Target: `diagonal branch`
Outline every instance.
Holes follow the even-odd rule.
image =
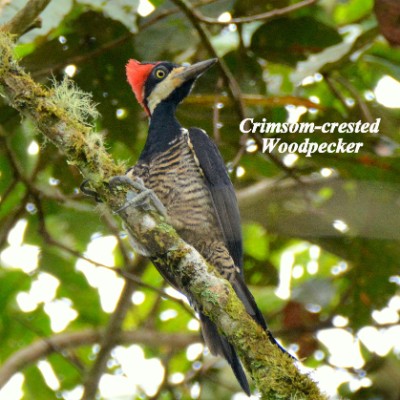
[[[104,332],[100,330],[86,330],[77,332],[58,334],[48,338],[39,340],[24,348],[16,352],[7,359],[0,368],[0,390],[14,374],[21,371],[28,366],[42,359],[55,351],[55,348],[59,352],[74,348],[91,345],[101,342]],[[186,347],[190,344],[198,342],[199,338],[198,334],[172,333],[165,333],[145,329],[141,330],[123,331],[115,335],[115,344],[123,344],[138,343],[149,346],[156,347],[162,344],[163,347],[169,346],[172,349],[178,349]]]
[[[195,11],[196,18],[202,22],[208,24],[219,25],[240,24],[249,23],[257,21],[264,21],[272,19],[292,12],[297,10],[311,5],[317,2],[319,0],[303,0],[303,1],[288,6],[252,16],[233,18],[227,21],[221,21],[217,19],[204,16],[199,11]]]
[[[127,229],[148,255],[162,258],[166,269],[166,275],[173,275],[182,291],[188,295],[217,326],[219,330],[236,349],[243,363],[252,376],[263,398],[272,400],[283,399],[303,399],[318,400],[325,399],[314,382],[307,375],[301,374],[291,358],[280,350],[269,340],[268,335],[249,315],[228,281],[220,277],[214,267],[208,264],[194,248],[183,241],[172,227],[166,223],[165,218],[154,211],[147,211],[134,207],[121,207],[131,195],[123,185],[117,190],[111,191],[105,183],[113,176],[122,174],[123,167],[115,165],[103,146],[102,137],[88,125],[87,114],[93,114],[87,95],[71,85],[47,89],[35,82],[22,69],[13,57],[13,44],[9,35],[0,32],[0,83],[5,97],[11,106],[15,108],[23,115],[32,119],[40,132],[58,147],[65,155],[69,163],[77,166],[84,176],[91,180],[93,186],[108,207],[117,210]],[[89,110],[82,114],[82,109]]]

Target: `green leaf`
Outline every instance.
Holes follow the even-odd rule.
[[[375,38],[378,33],[376,27],[374,27],[363,32],[355,30],[351,31],[344,39],[341,43],[331,46],[316,54],[311,55],[307,60],[298,62],[295,72],[291,75],[291,79],[294,84],[301,82],[306,77],[311,76],[317,72],[326,73],[339,68],[346,64],[349,58],[355,53],[366,46]]]
[[[3,328],[0,331],[0,339],[2,344],[2,348],[0,354],[1,359],[4,360],[16,351],[26,347],[34,341],[44,338],[52,334],[50,327],[50,320],[48,316],[44,311],[41,304],[37,309],[31,312],[26,313],[15,309],[7,311],[7,314],[3,312],[0,320]]]
[[[81,347],[83,348],[69,350],[60,354],[56,352],[51,354],[48,359],[54,371],[56,376],[60,383],[60,390],[71,390],[82,382],[82,370],[77,366],[81,363],[84,365],[90,365],[89,354],[93,357],[90,347]],[[63,354],[67,354],[70,358],[64,357]],[[85,357],[81,356],[85,353]],[[78,365],[75,365],[75,361]]]
[[[349,24],[350,23],[355,22],[371,14],[373,7],[373,0],[349,0],[345,3],[336,3],[333,15],[336,23],[339,25]]]
[[[115,0],[111,1],[101,0],[80,0],[80,3],[88,5],[94,8],[103,11],[105,15],[115,20],[120,22],[126,26],[131,32],[136,32],[137,28],[136,23],[136,14],[139,3],[139,0]]]
[[[32,53],[36,50],[36,45],[33,43],[23,43],[25,44],[20,44],[15,47],[14,50],[15,55],[17,59],[21,59],[28,55]]]
[[[25,378],[23,387],[24,395],[24,400],[34,400],[38,398],[38,393],[40,393],[40,399],[47,400],[47,399],[51,400],[55,398],[55,394],[53,390],[50,389],[45,380],[42,373],[40,371],[37,366],[29,366],[24,373]]]
[[[150,3],[153,4],[154,7],[158,7],[157,8],[165,3],[165,0],[150,0]]]
[[[0,309],[4,312],[13,310],[16,305],[16,296],[18,292],[28,290],[30,286],[30,282],[31,278],[26,274],[19,270],[5,269],[0,269]]]
[[[264,24],[254,33],[251,43],[251,49],[266,60],[278,63],[293,65],[298,61],[307,59],[308,54],[317,53],[325,48],[341,42],[342,38],[336,30],[318,21],[313,18],[304,16],[297,18],[280,18]]]
[[[172,60],[181,53],[190,51],[194,53],[199,42],[198,37],[193,29],[190,29],[190,24],[182,14],[178,13],[162,19],[158,24],[149,26],[135,36],[135,54],[137,54],[138,59],[143,61]],[[145,43],[151,43],[151,46],[141,45]]]
[[[25,186],[22,183],[18,183],[9,194],[6,200],[2,201],[0,209],[0,219],[4,220],[8,217],[12,216],[13,212],[15,209],[16,204],[19,204],[23,198],[26,192]]]

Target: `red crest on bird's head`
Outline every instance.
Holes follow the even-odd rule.
[[[144,85],[149,75],[153,69],[156,63],[141,63],[135,60],[131,59],[126,66],[126,71],[127,79],[132,88],[138,102],[145,108],[146,112],[148,112],[144,103]]]

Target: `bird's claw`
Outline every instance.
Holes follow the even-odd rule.
[[[95,199],[95,201],[99,203],[103,202],[98,193],[88,187],[90,181],[89,179],[85,179],[81,184],[80,187],[80,191],[86,195]]]
[[[142,179],[138,177],[132,179],[125,175],[113,177],[108,184],[111,191],[118,186],[122,186],[126,185],[131,187],[135,190],[128,191],[127,196],[127,202],[121,207],[114,212],[119,213],[131,206],[136,207],[141,207],[145,210],[151,210],[153,206],[161,215],[166,216],[166,210],[164,206],[153,190],[146,188]]]

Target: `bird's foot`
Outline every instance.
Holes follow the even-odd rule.
[[[129,186],[134,189],[127,192],[127,202],[121,207],[114,212],[119,213],[131,206],[134,207],[140,207],[147,211],[154,209],[158,211],[162,216],[166,217],[167,214],[164,206],[153,190],[146,188],[141,178],[137,177],[133,179],[125,175],[120,176],[116,176],[111,179],[108,184],[111,190],[115,190],[114,189],[119,186]]]
[[[80,187],[80,191],[86,195],[95,199],[95,201],[99,203],[103,202],[98,193],[95,191],[89,188],[90,181],[89,179],[85,179],[81,184]]]

